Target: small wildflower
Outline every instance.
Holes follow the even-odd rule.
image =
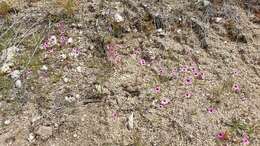
[[[216,136],[216,137],[218,140],[222,140],[222,142],[225,138],[225,132],[219,132]]]
[[[117,112],[113,112],[112,115],[113,120],[117,120],[116,119],[118,115]]]
[[[242,139],[242,143],[245,145],[249,145],[250,144],[249,137],[246,135],[244,135]]]
[[[48,41],[45,41],[43,45],[44,50],[45,49],[48,49],[49,45],[48,46]]]
[[[139,63],[142,65],[145,65],[146,63],[144,59],[141,59]]]
[[[211,107],[207,109],[208,113],[214,113],[216,110],[213,108]]]
[[[166,105],[170,103],[170,99],[166,98],[165,98],[161,100],[160,105]]]
[[[160,90],[160,86],[156,86],[154,90],[155,90],[155,93],[159,93],[161,89]]]
[[[159,110],[160,109],[164,108],[164,105],[160,104],[161,105],[158,105]]]
[[[234,84],[232,88],[235,92],[240,92],[241,90],[241,89],[239,84]]]
[[[191,85],[192,83],[192,78],[191,77],[187,77],[186,79],[185,77],[184,83],[187,85]]]
[[[180,72],[187,72],[188,71],[188,67],[186,66],[182,66],[184,67],[180,67]]]
[[[194,77],[196,77],[196,78],[200,76],[200,73],[196,71],[193,72]]]
[[[60,38],[60,42],[62,46],[65,45],[65,44],[67,40],[67,39],[63,34]]]
[[[50,47],[51,47],[57,44],[57,39],[55,35],[52,35],[49,39],[49,43]]]
[[[238,69],[234,69],[233,71],[233,75],[236,76],[237,76],[241,73],[240,72]]]
[[[72,52],[75,57],[79,56],[81,51],[80,50],[79,48],[74,48],[73,47]]]
[[[189,92],[187,92],[183,95],[187,98],[189,98],[193,95]]]
[[[73,39],[71,37],[69,38],[68,38],[67,42],[68,44],[72,44],[73,43]]]
[[[191,68],[190,66],[190,71],[194,73],[194,72],[198,72],[198,71],[196,67],[192,66]]]

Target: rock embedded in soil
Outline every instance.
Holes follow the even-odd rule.
[[[0,58],[0,73],[7,73],[11,72],[11,68],[14,64],[15,59],[14,61],[14,59],[17,51],[19,51],[19,48],[18,48],[14,46],[10,47],[4,50],[2,50]]]
[[[41,137],[41,138],[45,140],[46,139],[47,139],[51,136],[52,136],[53,131],[52,128],[53,127],[47,126],[40,126],[36,132],[35,133]]]
[[[15,83],[15,86],[18,88],[22,88],[22,81],[21,80],[17,80]]]

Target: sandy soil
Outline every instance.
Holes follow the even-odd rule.
[[[7,1],[10,8],[6,14],[0,10],[0,142],[0,146],[24,146],[28,145],[51,146],[224,146],[246,145],[260,146],[260,6],[260,2],[256,0],[228,0],[224,2],[219,0],[80,0],[70,3],[66,0],[51,0],[47,1],[39,0],[15,1]],[[0,0],[0,6],[4,4]]]

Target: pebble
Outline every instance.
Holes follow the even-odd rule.
[[[69,79],[65,77],[64,76],[63,80],[65,83],[69,82]]]
[[[35,137],[33,133],[30,133],[28,138],[29,142],[32,142],[33,141]]]
[[[44,64],[41,68],[41,70],[46,71],[48,70],[48,67],[45,65]]]
[[[114,16],[115,21],[119,23],[119,22],[123,22],[124,20],[124,18],[118,13],[117,12]]]
[[[15,86],[18,88],[22,88],[22,81],[21,80],[17,80],[15,83]]]
[[[43,139],[47,139],[51,136],[53,131],[52,128],[53,127],[47,126],[40,126],[36,132],[37,136],[38,135]]]
[[[4,121],[5,126],[6,125],[8,125],[12,122],[9,120],[8,120]]]
[[[82,72],[82,68],[79,66],[76,68],[77,72],[81,73]]]
[[[133,129],[134,125],[134,121],[133,117],[134,119],[133,115],[134,116],[132,112],[131,114],[128,118],[128,124],[127,125],[128,129]]]

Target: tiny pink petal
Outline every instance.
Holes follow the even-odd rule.
[[[154,90],[155,90],[156,93],[159,93],[161,89],[160,90],[160,86],[156,86]]]
[[[142,65],[145,65],[146,63],[144,59],[142,59],[138,62]]]

